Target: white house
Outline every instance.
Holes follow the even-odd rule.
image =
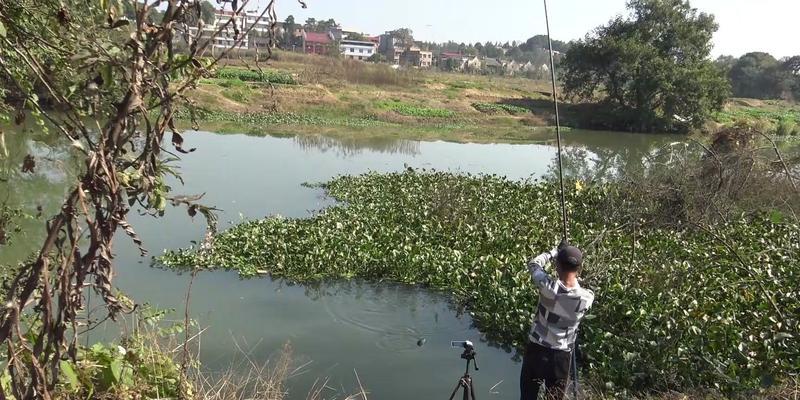
[[[340,51],[344,58],[358,60],[366,60],[376,53],[377,47],[375,43],[371,41],[350,40],[346,39],[340,42]]]

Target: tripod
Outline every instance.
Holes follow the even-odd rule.
[[[449,399],[449,400],[453,400],[460,387],[462,391],[462,400],[476,400],[472,377],[469,375],[470,363],[474,363],[475,372],[479,370],[476,358],[476,353],[474,349],[471,345],[464,345],[465,349],[461,356],[461,358],[466,360],[466,365],[465,374],[460,378]]]

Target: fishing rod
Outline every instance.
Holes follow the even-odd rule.
[[[553,103],[556,127],[558,169],[560,189],[560,202],[562,218],[562,237],[564,241],[568,241],[568,235],[567,214],[565,202],[565,195],[563,174],[562,153],[562,146],[558,103],[554,55],[550,30],[548,7],[547,6],[547,0],[543,0],[546,23],[547,36],[548,40]],[[573,398],[577,400],[578,396],[578,379],[576,355],[578,347],[577,331],[576,337],[571,357],[569,370],[572,375],[573,383]]]
[[[551,77],[553,102],[556,127],[557,149],[558,169],[560,188],[560,201],[562,216],[562,240],[568,240],[568,236],[567,215],[565,203],[565,195],[563,174],[562,153],[562,146],[559,114],[557,94],[556,79],[553,48],[550,31],[549,17],[547,4],[547,0],[543,0],[544,6],[549,52]]]

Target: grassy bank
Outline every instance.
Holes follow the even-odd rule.
[[[800,136],[800,104],[777,100],[731,99],[723,110],[713,116],[714,121],[720,124],[729,124],[743,121],[747,121],[768,132],[774,132],[780,136]]]
[[[204,129],[258,133],[323,133],[337,135],[367,134],[419,139],[437,139],[467,141],[521,141],[540,140],[542,135],[552,131],[554,120],[549,82],[518,77],[488,76],[413,70],[396,70],[384,65],[278,51],[273,59],[257,64],[240,60],[230,60],[211,77],[201,81],[190,97],[203,112],[198,119]],[[707,123],[707,130],[716,131],[720,126],[745,121],[785,135],[800,134],[800,106],[788,102],[733,99]],[[596,104],[573,104],[565,100],[560,107],[562,126],[578,128],[601,127],[604,120],[613,120],[602,107]]]
[[[273,60],[258,65],[232,60],[212,77],[202,80],[190,96],[200,111],[196,117],[204,129],[244,130],[251,133],[324,133],[334,134],[352,131],[409,138],[469,141],[523,141],[538,140],[551,131],[552,114],[546,82],[519,78],[471,75],[411,70],[394,70],[388,66],[298,54],[278,52]]]

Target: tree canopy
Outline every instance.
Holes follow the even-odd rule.
[[[631,14],[628,18],[619,17],[600,27],[570,47],[563,62],[565,93],[569,96],[585,100],[595,100],[598,94],[605,95],[604,102],[612,108],[616,121],[606,121],[609,128],[645,131],[681,131],[701,125],[712,112],[721,108],[729,93],[729,85],[723,74],[709,59],[712,36],[718,27],[712,15],[700,12],[684,0],[632,0],[627,3]]]
[[[399,28],[389,32],[390,34],[399,39],[402,46],[410,46],[414,45],[415,41],[413,35],[413,31],[408,28]]]
[[[779,99],[796,100],[800,99],[800,55],[782,60],[778,60],[770,54],[763,52],[750,52],[737,59],[733,59],[727,72],[731,82],[734,96],[762,99]]]

